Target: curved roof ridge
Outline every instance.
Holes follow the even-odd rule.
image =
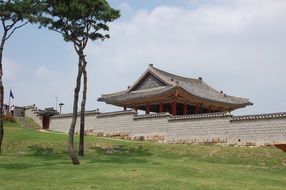
[[[215,91],[220,94],[221,94],[226,98],[228,98],[238,100],[242,102],[246,102],[246,104],[251,105],[254,103],[250,102],[248,98],[243,98],[236,96],[234,96],[223,93],[223,91],[220,92],[206,83],[204,82],[202,83],[205,85],[206,85],[211,89]]]
[[[238,97],[236,96],[232,96],[225,93],[224,94],[222,90],[221,92],[212,87],[203,81],[202,80],[202,84],[206,86],[213,91],[214,91],[219,94],[223,95],[225,97],[231,98],[238,99],[246,101],[249,101],[249,99],[245,98]]]
[[[179,83],[179,86],[185,90],[189,93],[194,95],[198,97],[204,98],[210,100],[218,102],[233,103],[244,104],[248,105],[252,105],[252,104],[248,99],[232,96],[222,93],[210,86],[203,81],[200,81],[202,82],[196,84],[194,83],[190,85],[190,83],[184,82]]]
[[[149,73],[160,80],[162,82],[172,86],[176,85],[176,81],[196,83],[201,83],[202,80],[198,79],[191,78],[185,77],[180,76],[176,75],[170,73],[159,69],[152,66],[154,65],[150,64],[143,74],[139,77],[127,91],[130,92],[134,90],[134,89],[138,84],[146,75],[148,73]]]
[[[157,72],[162,75],[166,76],[164,77],[173,78],[175,80],[177,80],[181,81],[181,80],[185,81],[194,82],[199,82],[202,80],[198,79],[197,79],[186,77],[181,76],[170,73],[159,69],[152,66],[150,68],[154,69],[152,70],[156,72]],[[175,82],[177,81],[173,81]]]
[[[114,96],[125,94],[127,91],[128,90],[123,90],[125,91],[114,92],[116,93],[104,94],[103,93],[102,98],[108,98]]]

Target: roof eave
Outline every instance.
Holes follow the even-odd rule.
[[[248,101],[250,100],[246,99],[244,99],[248,102],[244,103],[233,103],[220,101],[212,99],[211,99],[204,97],[198,96],[189,92],[188,90],[184,89],[184,87],[180,86],[177,88],[181,89],[188,94],[190,94],[192,96],[196,97],[196,98],[205,100],[213,102],[220,104],[229,105],[227,106],[241,108],[245,107],[249,105],[253,105],[254,104]]]
[[[106,97],[108,98],[101,97],[97,99],[98,101],[105,102],[105,103],[119,106],[121,105],[128,104],[128,102],[133,101],[135,101],[142,100],[142,96],[138,96],[140,97],[129,98],[125,100],[120,100],[120,102],[119,104],[119,100],[112,100],[112,97]],[[171,88],[164,90],[166,91],[162,91],[154,94],[149,95],[145,95],[144,99],[145,98],[153,98],[159,96],[165,95],[165,94],[169,93],[175,89],[177,88],[175,87],[169,87]],[[126,92],[126,94],[128,93],[130,92]],[[123,93],[122,95],[124,95]]]

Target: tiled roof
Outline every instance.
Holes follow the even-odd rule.
[[[231,117],[231,116],[229,112],[219,112],[215,113],[211,113],[197,114],[188,115],[176,116],[170,118],[169,121],[185,120],[194,119],[210,118],[227,117]]]
[[[208,100],[217,102],[222,103],[244,107],[248,105],[253,105],[248,99],[231,96],[225,94],[216,90],[208,85],[201,79],[196,79],[183,77],[172,74],[161,70],[154,67],[151,64],[148,68],[134,84],[127,90],[111,94],[101,95],[103,96],[97,100],[102,101],[111,104],[119,104],[123,102],[133,100],[161,95],[169,92],[175,88],[179,88],[194,96]],[[155,77],[163,83],[167,86],[163,86],[141,90],[137,90],[136,87],[144,78],[148,73]]]
[[[54,115],[53,118],[57,118],[68,117],[72,117],[73,115],[73,113],[64,113],[66,114],[62,114]],[[99,114],[101,113],[97,110],[91,110],[89,111],[85,111],[85,116],[90,115]],[[77,116],[80,116],[81,113],[79,112],[78,111]]]
[[[124,93],[116,94],[101,95],[103,96],[97,100],[101,101],[105,101],[106,103],[115,104],[126,101],[126,100],[130,101],[131,100],[135,100],[141,98],[146,98],[158,95],[162,95],[169,92],[170,91],[176,87],[170,86],[166,86],[162,87],[158,87],[150,89],[147,89],[134,91],[127,92],[129,91],[124,91]]]
[[[282,112],[278,113],[273,113],[265,114],[249,115],[235,116],[230,120],[233,121],[249,120],[265,119],[281,118],[285,118],[286,117],[286,113],[285,112]]]

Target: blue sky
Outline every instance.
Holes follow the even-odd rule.
[[[90,42],[86,50],[88,65],[88,94],[87,109],[90,110],[98,108],[102,111],[109,111],[121,109],[96,101],[101,94],[114,92],[125,89],[137,79],[151,62],[156,67],[176,74],[194,78],[202,77],[204,81],[218,90],[222,90],[228,94],[248,98],[255,104],[250,107],[236,111],[235,114],[242,114],[286,111],[286,80],[285,76],[286,64],[286,27],[285,23],[286,13],[286,1],[280,0],[215,0],[211,1],[203,0],[180,0],[176,1],[168,0],[162,1],[132,0],[126,1],[115,0],[109,1],[112,6],[121,10],[122,17],[110,25],[111,38],[103,42]],[[64,103],[63,112],[71,112],[77,65],[77,57],[70,43],[64,42],[59,34],[44,29],[40,29],[35,25],[28,25],[15,33],[12,38],[7,41],[4,53],[4,78],[6,101],[11,87],[15,97],[13,104],[21,106],[36,104],[39,108],[50,107],[55,107],[57,96],[59,101]]]

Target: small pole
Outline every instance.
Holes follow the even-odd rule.
[[[8,109],[8,113],[10,113],[10,105],[11,93],[10,95],[11,91],[11,87],[9,93],[9,98]]]
[[[56,101],[56,105],[55,109],[58,110],[58,98],[59,97],[55,96]]]

